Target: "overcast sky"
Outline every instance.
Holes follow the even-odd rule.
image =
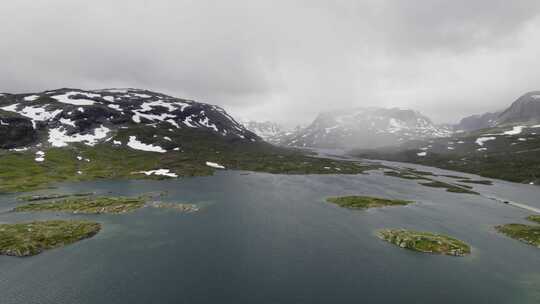
[[[169,0],[15,0],[0,3],[0,92],[30,92],[61,87],[87,88],[128,87],[147,88],[177,96],[220,105],[237,117],[260,120],[272,120],[290,125],[310,122],[320,111],[359,106],[403,107],[421,111],[437,122],[455,122],[465,115],[502,109],[526,91],[540,90],[540,0],[534,0],[264,0]]]

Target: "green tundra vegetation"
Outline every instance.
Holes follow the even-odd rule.
[[[51,220],[49,221],[37,221],[25,223],[7,224],[0,224],[0,254],[20,257],[36,255],[45,250],[64,246],[95,235],[101,230],[101,224],[87,221],[75,221]]]
[[[512,238],[536,247],[540,248],[540,226],[536,225],[529,225],[512,223],[496,226],[495,229],[499,232],[508,236]],[[527,217],[527,220],[537,223],[540,223],[540,215],[532,215]]]
[[[455,256],[464,256],[470,254],[471,250],[469,245],[464,242],[448,236],[427,232],[421,232],[402,229],[385,229],[377,232],[378,237],[402,248],[425,253],[439,254]]]
[[[170,209],[178,211],[187,213],[196,212],[200,210],[200,209],[197,205],[193,204],[179,203],[170,203],[160,202],[156,202],[149,205],[152,206],[150,207],[165,209]]]
[[[128,197],[78,197],[76,198],[72,198],[40,203],[33,203],[16,207],[12,211],[19,212],[50,211],[89,214],[98,214],[107,213],[118,214],[133,211],[144,206],[147,201],[141,197],[132,198]]]
[[[64,194],[52,193],[54,194],[34,195],[28,195],[18,196],[17,198],[18,200],[29,201],[29,202],[34,201],[38,201],[56,199],[66,198],[71,197],[75,197],[90,196],[94,194],[95,193],[88,192],[90,193],[82,193]]]
[[[418,175],[410,174],[412,173],[406,170],[401,170],[403,171],[385,171],[383,175],[390,176],[406,179],[417,180],[425,180],[427,179],[423,177]]]
[[[101,179],[160,179],[168,177],[142,174],[141,171],[145,171],[164,168],[182,177],[212,175],[216,169],[206,166],[207,161],[219,163],[229,169],[285,174],[358,174],[378,167],[361,163],[320,158],[309,155],[302,151],[275,147],[267,144],[256,143],[250,144],[227,144],[220,141],[214,141],[201,133],[201,137],[190,138],[183,151],[169,151],[165,153],[159,153],[134,150],[124,146],[115,146],[105,143],[91,147],[81,144],[74,144],[67,147],[46,149],[43,162],[36,162],[34,152],[29,151],[19,152],[0,150],[0,193],[19,192],[48,188],[52,183],[68,181],[74,182]],[[126,141],[129,134],[120,134],[115,139]]]
[[[355,196],[330,197],[326,199],[328,203],[329,202],[337,205],[341,207],[353,209],[362,209],[375,208],[389,206],[402,206],[407,205],[413,203],[412,201],[400,200],[381,198],[365,196],[359,196],[355,195]]]
[[[430,181],[432,182],[420,183],[420,185],[421,185],[429,187],[440,188],[446,188],[446,191],[449,192],[457,193],[474,194],[478,195],[479,193],[476,192],[468,189],[470,187],[465,186],[459,187],[455,185],[443,182],[437,181]]]
[[[489,185],[493,185],[493,182],[489,180],[478,180],[462,179],[463,180],[459,180],[459,182],[464,183],[476,184]]]

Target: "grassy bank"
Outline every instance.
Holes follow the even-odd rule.
[[[101,228],[99,223],[83,221],[71,221],[54,220],[50,221],[39,221],[26,223],[8,224],[0,224],[0,254],[20,257],[36,255],[45,250],[64,246],[92,236],[98,233]]]

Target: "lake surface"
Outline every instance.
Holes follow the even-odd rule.
[[[0,196],[0,222],[7,223],[40,219],[89,219],[103,223],[103,230],[93,238],[27,258],[0,256],[0,303],[53,303],[57,304],[88,303],[400,303],[540,303],[540,250],[496,233],[492,226],[512,222],[523,222],[529,212],[502,204],[481,196],[449,193],[441,189],[420,186],[414,181],[384,176],[379,172],[362,175],[320,175],[292,176],[222,171],[213,176],[161,181],[102,181],[60,185],[50,192],[79,192],[96,191],[103,194],[132,195],[155,191],[168,191],[162,201],[196,203],[202,208],[198,213],[184,214],[173,210],[146,208],[125,215],[68,215],[57,213],[14,214],[7,211],[19,204],[13,195]],[[461,239],[472,245],[472,255],[463,258],[422,254],[402,249],[378,239],[374,231],[383,228],[406,228],[444,233]],[[418,203],[408,206],[359,211],[346,210],[324,202],[325,196],[359,194],[413,200]],[[540,187],[501,182],[492,186],[474,185],[475,189],[483,193],[540,207]]]

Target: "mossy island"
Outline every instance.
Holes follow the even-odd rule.
[[[464,242],[448,236],[426,232],[421,232],[402,229],[385,229],[377,231],[377,236],[383,240],[387,241],[399,247],[424,253],[438,254],[454,256],[464,256],[470,254],[471,250],[469,245]]]
[[[536,225],[529,225],[512,223],[510,224],[500,225],[495,227],[496,230],[501,233],[512,238],[520,241],[527,244],[540,248],[540,226]],[[527,217],[527,220],[537,223],[540,223],[540,215],[532,215]]]
[[[179,203],[178,203],[155,202],[150,204],[151,207],[163,209],[170,209],[181,212],[188,213],[196,212],[200,211],[200,209],[197,205],[193,204]]]
[[[146,201],[143,197],[111,197],[104,196],[100,197],[79,197],[53,201],[40,203],[32,203],[14,208],[13,211],[18,212],[33,212],[40,211],[67,212],[77,214],[104,214],[102,213],[117,214],[131,212],[144,206]]]
[[[432,182],[420,183],[420,185],[429,187],[438,188],[445,188],[447,192],[458,193],[480,195],[477,192],[470,190],[470,186],[461,185],[459,186],[443,182],[437,181],[430,181]]]
[[[332,203],[344,208],[355,209],[362,209],[377,208],[389,206],[403,206],[414,203],[413,201],[400,200],[374,197],[354,195],[352,196],[328,197],[326,200],[327,202]]]
[[[0,224],[0,254],[5,255],[23,257],[36,255],[46,250],[61,247],[93,236],[101,230],[101,224],[87,221],[74,221],[52,220],[50,221],[37,221],[25,223],[7,224]]]

